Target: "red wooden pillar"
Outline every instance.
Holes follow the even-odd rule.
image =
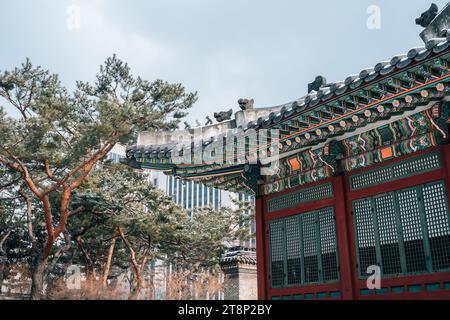
[[[352,299],[358,299],[359,295],[359,273],[357,267],[356,241],[356,237],[353,220],[352,211],[352,203],[350,186],[348,173],[344,170],[343,172],[342,182],[344,187],[344,198],[346,209],[346,223],[347,229],[349,257],[350,262],[349,271],[351,275]]]
[[[255,200],[255,214],[256,236],[256,247],[257,269],[257,279],[258,299],[263,300],[267,299],[267,289],[266,276],[268,271],[266,267],[266,263],[265,259],[266,255],[266,245],[265,230],[264,207],[264,196],[257,196]]]
[[[446,187],[447,193],[450,193],[450,145],[447,144],[442,147],[442,151],[441,153],[443,156],[443,163],[444,169],[446,173],[445,183]],[[448,203],[450,209],[450,196],[448,196]]]
[[[349,230],[350,224],[347,218],[347,211],[345,185],[345,177],[341,174],[336,177],[334,185],[335,207],[336,223],[337,245],[339,257],[340,281],[341,282],[342,298],[346,300],[354,299],[353,286],[352,262],[350,248],[351,246]]]

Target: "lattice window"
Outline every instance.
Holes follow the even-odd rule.
[[[355,229],[356,233],[360,277],[367,277],[366,270],[368,265],[380,265],[383,275],[406,274],[445,271],[450,270],[450,217],[447,205],[447,195],[443,181],[406,189],[370,198],[359,200],[353,203]]]
[[[392,172],[391,168],[382,168],[382,169],[371,171],[368,172],[360,175],[353,176],[351,179],[352,189],[359,189],[366,186],[375,185],[380,183],[384,181],[387,181],[392,179]]]
[[[304,190],[298,193],[300,203],[304,203],[309,202],[320,199],[324,199],[332,196],[333,195],[332,188],[332,184],[330,183],[328,184],[324,184],[310,188],[306,190]]]
[[[428,155],[414,158],[408,161],[402,162],[398,164],[393,166],[393,178],[399,178],[412,175],[418,173],[429,171],[440,167],[440,161],[439,154],[430,154]]]
[[[450,241],[449,218],[449,213],[447,209],[447,198],[445,188],[442,182],[425,186],[422,191],[424,204],[431,255],[433,268],[436,271],[450,268]]]
[[[313,282],[317,282],[319,279],[318,251],[317,234],[317,218],[316,214],[306,214],[302,216],[302,224],[303,242],[304,250],[305,282],[309,283]]]
[[[268,212],[272,212],[282,210],[287,208],[294,207],[303,203],[307,203],[312,201],[329,198],[333,196],[332,184],[328,183],[291,193],[268,200]]]
[[[319,211],[319,218],[320,240],[321,252],[322,272],[323,280],[326,281],[336,280],[339,278],[338,271],[337,258],[337,254],[336,250],[337,246],[336,239],[335,222],[332,208],[327,208]]]
[[[301,271],[301,257],[302,255],[301,250],[300,233],[301,231],[299,218],[297,217],[286,218],[286,248],[287,270],[287,284],[290,285],[299,284],[302,282]]]
[[[290,193],[286,195],[279,197],[275,199],[271,200],[268,201],[268,211],[270,212],[280,210],[294,206],[298,203],[298,195],[295,193]]]
[[[418,174],[437,169],[441,167],[440,155],[436,153],[416,157],[387,167],[376,169],[353,176],[350,179],[351,188],[355,190],[380,184],[384,182],[392,181],[417,174]]]
[[[272,287],[277,287],[281,286],[284,282],[284,264],[285,266],[284,257],[284,222],[285,221],[281,220],[271,222],[269,229],[270,254],[271,258],[271,279]]]
[[[376,246],[375,231],[373,213],[371,198],[353,202],[354,217],[355,221],[357,239],[357,245],[360,274],[365,274],[367,271],[367,267],[373,265],[377,265]]]
[[[409,189],[405,190],[397,191],[397,195],[403,240],[405,255],[406,272],[411,273],[427,271],[427,269],[422,222],[421,221],[420,206],[418,190],[416,189]]]
[[[337,247],[334,214],[333,208],[327,208],[318,211],[310,212],[285,218],[273,220],[269,223],[269,239],[271,274],[271,281],[272,287],[278,287],[335,281],[339,279]]]
[[[394,199],[392,194],[386,194],[375,198],[374,199],[374,204],[378,221],[378,225],[380,248],[382,274],[387,275],[401,273],[401,266],[398,233],[394,204]]]

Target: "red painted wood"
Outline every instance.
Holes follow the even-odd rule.
[[[349,300],[354,298],[354,295],[352,286],[351,259],[349,243],[348,225],[346,214],[347,210],[345,201],[343,201],[345,198],[344,179],[341,175],[336,178],[334,185],[335,207],[337,246],[339,260],[339,264],[341,284],[342,299]]]
[[[274,296],[283,296],[310,293],[316,294],[326,292],[340,291],[343,299],[450,299],[450,290],[431,291],[425,291],[425,284],[438,283],[444,288],[444,282],[450,282],[450,273],[441,273],[395,277],[383,279],[381,284],[383,288],[388,288],[389,292],[385,294],[361,295],[360,290],[366,288],[365,280],[360,280],[358,276],[355,235],[352,212],[352,201],[359,199],[440,180],[445,180],[447,191],[450,191],[450,145],[443,145],[413,154],[405,156],[380,164],[354,171],[350,176],[345,172],[339,176],[331,178],[306,186],[301,186],[275,194],[257,198],[256,225],[258,273],[258,299],[268,299]],[[331,206],[335,207],[338,252],[339,256],[340,274],[341,281],[336,283],[280,288],[270,288],[270,280],[268,236],[268,221],[288,216],[317,210]],[[349,177],[359,173],[403,161],[407,159],[436,151],[440,152],[443,161],[443,168],[429,172],[358,190],[350,190]],[[302,204],[295,207],[269,213],[267,211],[267,201],[275,197],[329,182],[333,183],[334,196],[333,198]],[[407,285],[422,285],[423,292],[407,292]],[[394,293],[390,291],[391,287],[404,286],[404,293]]]
[[[445,179],[447,190],[450,190],[450,185],[449,180],[450,174],[450,146],[446,145],[437,147],[410,155],[395,159],[382,165],[373,166],[363,170],[372,170],[378,167],[404,161],[405,159],[435,152],[439,152],[442,158],[443,168],[421,174],[372,187],[351,191],[349,182],[350,177],[358,172],[353,173],[345,179],[345,188],[347,208],[347,216],[349,224],[350,244],[349,242],[352,262],[353,282],[353,286],[356,299],[429,299],[438,298],[442,299],[446,295],[450,295],[450,291],[444,291],[446,294],[435,292],[424,291],[416,293],[408,292],[406,286],[411,285],[436,283],[440,282],[442,287],[444,282],[450,281],[450,273],[442,273],[418,275],[413,275],[387,278],[381,280],[381,286],[390,288],[397,286],[405,286],[405,291],[402,293],[392,293],[381,295],[360,295],[360,289],[366,289],[366,281],[359,279],[357,267],[356,242],[352,212],[352,201],[359,199],[393,191],[425,184],[431,182]]]
[[[267,219],[268,221],[302,213],[309,212],[329,207],[334,206],[335,202],[335,198],[328,198],[330,199],[320,200],[310,202],[293,207],[278,211],[269,213],[267,215]]]
[[[267,200],[265,196],[262,203],[263,207],[263,213],[264,223],[263,228],[264,238],[266,239],[264,245],[265,250],[264,259],[265,270],[267,271],[265,275],[265,292],[266,294],[265,299],[270,299],[269,293],[268,292],[270,288],[270,259],[268,235],[269,235],[267,219]]]
[[[268,221],[309,212],[329,207],[335,207],[339,199],[344,196],[343,188],[341,178],[337,177],[333,177],[307,186],[302,186],[264,197],[263,204],[264,212],[267,212],[264,216],[264,231],[267,240],[268,234]],[[303,286],[295,286],[284,288],[270,288],[270,271],[269,267],[270,259],[268,241],[266,241],[266,247],[265,260],[268,274],[266,276],[267,299],[273,296],[283,296],[297,294],[311,293],[315,294],[325,292],[340,291],[344,299],[352,299],[353,293],[350,279],[348,271],[349,269],[349,254],[348,249],[345,243],[345,235],[340,243],[341,236],[337,236],[339,260],[341,272],[340,279],[346,279],[344,289],[341,284],[342,282],[338,282],[330,284],[322,284]],[[320,185],[332,182],[333,186],[334,197],[328,199],[315,201],[302,204],[294,207],[268,213],[267,210],[267,203],[269,199],[293,192],[299,191],[316,185]],[[339,220],[339,227],[344,229],[344,235],[346,232],[345,209],[341,201],[340,213],[336,215]],[[348,262],[341,263],[341,259]],[[343,269],[345,274],[342,274]],[[336,182],[338,185],[336,188]]]
[[[439,283],[450,282],[450,272],[441,272],[443,273],[425,274],[420,274],[404,276],[384,278],[381,279],[381,287],[388,287],[406,285],[424,284]],[[366,288],[366,281],[358,279],[358,288],[362,289]]]
[[[335,178],[331,177],[332,178],[328,178],[318,181],[319,182],[310,183],[306,185],[301,185],[294,188],[288,189],[282,191],[277,193],[273,193],[264,197],[268,200],[294,192],[299,191],[304,189],[308,189],[312,187],[331,182],[333,182]]]
[[[397,180],[390,182],[385,182],[379,185],[349,192],[348,196],[351,201],[355,200],[370,197],[379,194],[391,192],[393,191],[416,186],[421,185],[435,181],[442,180],[446,175],[446,169],[439,169],[434,171]]]
[[[346,209],[347,229],[349,242],[348,243],[349,248],[351,265],[350,265],[352,277],[352,286],[354,297],[355,299],[359,290],[357,285],[358,275],[357,262],[355,234],[352,212],[352,202],[350,199],[350,187],[349,180],[348,176],[344,175],[343,181],[344,185],[344,202],[345,200],[347,211]]]
[[[441,152],[444,147],[445,146],[439,145],[425,150],[421,150],[414,153],[395,158],[394,158],[390,160],[379,163],[374,164],[369,167],[365,167],[353,170],[350,175],[351,176],[366,172],[370,170],[372,170],[387,166],[405,161],[406,160],[419,156],[428,154],[433,153],[437,151]]]
[[[394,277],[381,279],[381,287],[389,289],[386,294],[381,294],[361,295],[359,289],[356,295],[358,299],[364,299],[368,300],[379,299],[446,299],[450,298],[450,290],[444,290],[444,283],[450,283],[450,273],[436,273],[434,274],[429,274]],[[432,291],[426,291],[426,284],[435,284],[440,283],[440,290]],[[408,292],[408,285],[420,285],[422,290],[419,292]],[[365,280],[358,280],[358,287],[365,290],[366,286]],[[392,287],[403,287],[404,292],[400,293],[395,293],[392,291]]]
[[[445,145],[442,150],[443,160],[443,161],[445,165],[444,171],[445,169],[445,174],[446,178],[445,181],[447,193],[450,192],[450,145]],[[448,207],[450,210],[450,197],[447,197],[448,201]]]
[[[261,300],[267,299],[266,284],[267,286],[266,275],[270,272],[265,267],[266,263],[265,262],[266,249],[265,251],[266,243],[266,236],[264,230],[264,220],[263,201],[264,201],[263,197],[256,197],[255,202],[255,224],[256,232],[255,230],[256,244],[257,272],[257,283],[258,299]]]
[[[303,294],[310,293],[314,294],[326,292],[326,293],[338,291],[341,291],[341,287],[338,281],[337,283],[323,284],[312,285],[300,286],[295,286],[284,288],[277,288],[269,289],[269,298],[276,296],[281,296],[299,294]]]

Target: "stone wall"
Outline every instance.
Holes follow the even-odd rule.
[[[224,300],[257,300],[257,289],[256,254],[254,251],[240,250],[236,250],[225,254],[221,261],[221,266],[225,276],[224,279]]]

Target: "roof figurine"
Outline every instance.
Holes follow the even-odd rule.
[[[212,125],[213,123],[213,122],[210,118],[209,116],[206,116],[207,123],[206,121],[205,126]]]
[[[319,76],[316,77],[314,82],[308,84],[308,93],[310,93],[313,91],[314,91],[318,92],[320,88],[326,85],[327,81],[325,77],[319,75]]]
[[[238,102],[239,106],[241,109],[242,110],[252,110],[254,107],[254,99],[239,99]]]
[[[186,140],[186,131],[171,135],[156,135],[152,132],[139,133],[137,145],[127,148],[127,158],[120,161],[135,168],[159,170],[182,181],[229,191],[254,195],[257,242],[256,256],[237,247],[220,259],[223,273],[245,270],[246,275],[253,273],[257,262],[259,299],[439,299],[450,296],[450,257],[450,222],[447,192],[450,188],[450,20],[450,2],[436,16],[437,6],[433,6],[418,19],[418,24],[427,25],[420,33],[423,44],[382,60],[375,65],[356,70],[342,81],[328,83],[322,75],[309,84],[307,94],[292,101],[267,108],[253,108],[253,100],[239,99],[240,110],[232,115],[232,110],[214,114],[219,123],[189,133]],[[380,272],[386,277],[380,290],[369,290],[363,278],[369,265],[380,265]],[[412,220],[415,232],[402,235],[402,230],[411,226]]]
[[[420,17],[416,19],[416,24],[421,26],[425,28],[429,26],[429,25],[436,16],[437,16],[438,12],[438,6],[434,3],[432,3],[431,7],[426,11],[422,13]]]
[[[214,113],[214,115],[215,119],[219,122],[224,122],[222,121],[230,120],[232,115],[232,109],[228,110],[230,111],[223,111],[218,113]]]
[[[337,169],[337,160],[341,163],[340,169],[353,170],[359,166],[350,162],[354,160],[345,148],[357,131],[365,130],[370,126],[386,126],[393,116],[411,116],[411,112],[417,112],[418,117],[428,117],[419,110],[430,107],[433,101],[438,101],[450,93],[450,18],[450,2],[422,32],[425,45],[413,47],[401,54],[389,57],[370,67],[352,73],[341,81],[327,83],[325,77],[319,75],[308,86],[308,94],[284,104],[263,108],[255,108],[253,99],[238,99],[240,111],[233,116],[233,109],[213,114],[218,123],[207,117],[202,138],[214,137],[218,144],[233,140],[235,144],[222,152],[213,152],[204,144],[205,158],[216,165],[189,163],[180,165],[172,160],[172,152],[176,157],[185,157],[184,150],[176,151],[173,142],[157,137],[151,132],[142,132],[138,145],[129,147],[126,161],[131,165],[164,171],[184,179],[193,179],[226,190],[251,191],[257,194],[269,194],[287,188],[293,188],[295,183],[305,184],[332,175]],[[284,166],[291,166],[291,157],[299,157],[299,165],[295,164],[295,171],[301,171],[301,177],[282,170],[280,174],[253,182],[250,177],[256,176],[243,171],[244,166],[249,165],[262,170],[273,165],[273,157],[268,156],[277,151]],[[257,132],[262,129],[277,130],[280,136],[273,144],[265,146],[263,130],[255,143],[247,143],[241,153],[236,153],[240,146],[238,128],[246,134],[250,130]],[[152,147],[168,147],[167,157],[155,159],[140,152],[138,146],[146,150]],[[379,149],[355,150],[354,155],[364,159],[381,159],[375,154]],[[441,138],[433,125],[426,129],[431,138],[421,137],[438,144]],[[326,159],[322,150],[330,143],[336,144],[331,159]],[[423,14],[419,23],[431,19],[430,13],[437,10],[433,5],[427,14]],[[448,127],[437,122],[443,120],[438,117],[432,119],[440,129]],[[256,155],[264,160],[255,164],[251,163]],[[403,147],[402,151],[396,151],[392,154],[399,156],[407,150]],[[444,103],[442,109],[444,115],[450,103]],[[420,137],[408,137],[414,140],[404,143],[416,143]],[[237,161],[223,162],[234,155]],[[308,154],[308,148],[319,154],[315,155]],[[321,161],[305,161],[312,157]],[[230,139],[234,134],[237,139]]]

